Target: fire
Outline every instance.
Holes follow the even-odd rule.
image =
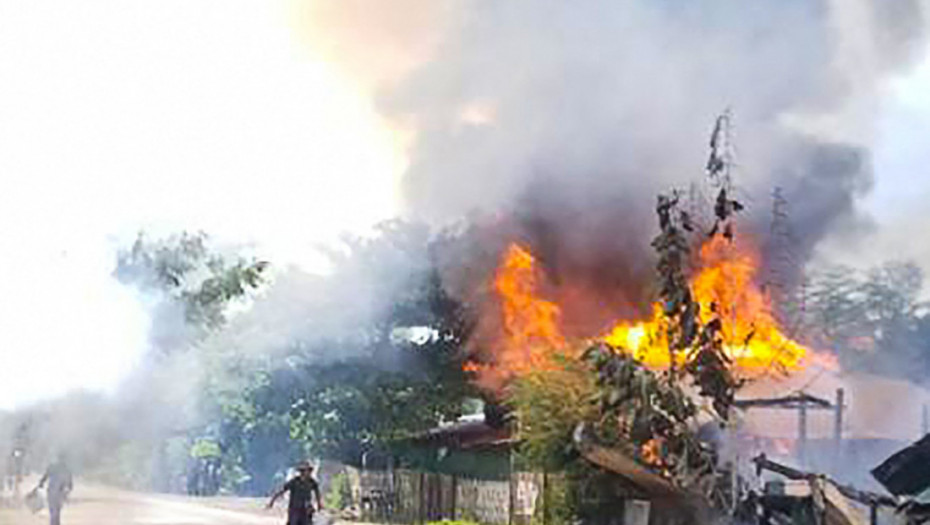
[[[660,438],[651,438],[642,445],[640,449],[640,458],[643,463],[650,466],[660,468],[664,466],[664,463],[662,451],[662,442]]]
[[[724,350],[742,372],[750,374],[765,372],[773,368],[784,370],[796,370],[807,353],[806,348],[784,334],[772,314],[770,298],[760,290],[755,281],[758,266],[758,258],[753,252],[740,248],[721,237],[713,237],[700,248],[699,270],[690,283],[695,299],[701,306],[701,320],[706,323],[718,315],[723,323]],[[632,353],[648,367],[667,367],[669,358],[665,320],[660,306],[656,304],[651,320],[640,322],[619,322],[602,340]]]
[[[539,275],[535,259],[528,250],[516,244],[511,244],[507,250],[494,279],[494,290],[499,298],[503,322],[503,338],[499,348],[495,349],[494,367],[486,367],[473,363],[466,364],[466,370],[479,372],[482,383],[498,385],[510,377],[532,370],[550,366],[553,351],[563,347],[565,342],[558,325],[560,310],[557,304],[537,296]]]
[[[668,366],[670,358],[668,351],[667,326],[660,304],[654,304],[652,317],[649,321],[635,322],[629,322],[625,321],[617,323],[602,339],[613,346],[630,352],[641,362],[651,368],[663,368]]]
[[[695,300],[699,303],[701,320],[706,323],[715,317],[721,318],[724,350],[735,363],[738,370],[748,376],[763,374],[771,370],[786,371],[798,369],[808,353],[806,348],[783,333],[771,310],[771,299],[755,284],[760,261],[753,251],[720,237],[714,237],[701,246],[691,284]],[[534,257],[526,248],[513,243],[505,252],[493,282],[502,315],[502,333],[493,350],[493,363],[486,365],[468,363],[466,370],[477,373],[481,384],[496,388],[510,378],[531,370],[552,366],[552,357],[570,347],[560,328],[560,305],[539,296],[541,276]],[[667,323],[660,304],[654,304],[650,318],[642,321],[626,320],[617,323],[605,333],[595,337],[633,355],[648,367],[664,368],[669,366]]]
[[[465,372],[480,373],[484,368],[480,364],[473,362],[467,362],[463,364],[463,369]]]

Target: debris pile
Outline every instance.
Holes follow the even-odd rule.
[[[716,479],[714,451],[707,443],[700,443],[693,428],[698,408],[687,393],[666,378],[642,366],[626,354],[617,352],[602,342],[590,348],[583,357],[597,372],[599,419],[589,428],[596,440],[625,454],[664,479],[677,491],[698,493],[709,499],[713,499]]]
[[[904,517],[908,525],[915,525],[930,523],[930,467],[930,433],[918,441],[894,454],[871,471],[874,478],[892,494],[900,499],[897,509],[898,514]]]

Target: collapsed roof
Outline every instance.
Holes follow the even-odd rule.
[[[907,496],[916,497],[930,488],[930,433],[918,441],[894,454],[871,471],[874,478],[890,492],[898,496]]]

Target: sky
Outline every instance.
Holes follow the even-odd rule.
[[[221,240],[246,244],[277,265],[296,264],[312,269],[320,265],[313,243],[331,240],[344,231],[359,232],[400,212],[399,182],[405,163],[402,135],[378,116],[370,93],[342,69],[322,61],[295,30],[286,0],[161,1],[73,0],[0,0],[0,410],[81,388],[111,390],[147,349],[148,314],[136,294],[111,278],[116,252],[142,230],[158,234],[201,229]],[[930,131],[930,60],[893,82],[883,100],[875,159],[878,183],[864,203],[879,224],[892,229],[912,221],[930,195],[930,178],[924,174],[930,155],[923,142]],[[930,249],[893,234],[885,241],[884,252],[930,260]]]
[[[921,264],[926,273],[930,274],[930,243],[924,229],[930,217],[930,151],[927,144],[930,133],[930,49],[928,56],[915,68],[890,82],[878,122],[878,136],[873,151],[876,178],[874,190],[864,199],[863,208],[869,211],[876,223],[874,235],[867,237],[865,245],[856,245],[845,257],[864,256],[873,264],[889,259],[913,259]]]
[[[397,213],[396,180],[404,165],[395,134],[377,116],[364,92],[313,56],[291,30],[287,3],[267,0],[121,2],[101,0],[0,0],[0,409],[78,388],[109,389],[146,350],[147,313],[137,296],[111,278],[117,249],[130,243],[140,229],[158,235],[184,230],[204,230],[219,240],[251,244],[258,253],[278,264],[319,265],[313,243],[330,240],[343,231],[360,231]]]

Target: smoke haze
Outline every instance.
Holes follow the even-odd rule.
[[[120,232],[153,223],[215,229],[230,237],[240,234],[293,260],[307,260],[308,234],[329,239],[344,227],[363,228],[394,213],[392,177],[400,162],[390,148],[396,135],[404,139],[407,161],[401,184],[404,215],[438,227],[476,216],[465,240],[440,256],[446,284],[467,300],[492,269],[502,245],[519,239],[539,255],[560,304],[577,303],[564,322],[582,334],[641,307],[652,275],[655,194],[696,182],[695,196],[713,198],[703,174],[711,126],[722,110],[732,111],[735,196],[749,205],[748,230],[768,232],[771,188],[779,186],[788,202],[796,259],[806,262],[826,240],[855,238],[871,226],[858,203],[874,186],[872,153],[877,117],[887,80],[910,67],[926,45],[926,0],[782,0],[767,3],[666,0],[573,2],[514,0],[291,1],[293,24],[312,51],[347,71],[394,130],[387,134],[365,105],[345,123],[338,109],[354,103],[354,92],[296,58],[292,43],[248,32],[257,18],[266,33],[278,35],[278,19],[253,2],[259,16],[230,12],[213,20],[218,29],[201,54],[187,55],[203,41],[196,15],[177,26],[167,17],[156,25],[181,34],[161,56],[166,30],[129,32],[113,23],[80,54],[103,57],[107,76],[81,75],[77,94],[61,99],[47,91],[59,74],[29,77],[22,90],[41,94],[29,107],[43,107],[47,98],[64,108],[80,107],[75,114],[33,111],[27,120],[39,129],[64,129],[95,114],[128,114],[132,127],[115,119],[67,149],[73,135],[60,130],[45,140],[64,153],[53,170],[82,166],[91,174],[107,173],[93,192],[121,191],[125,197],[90,220],[101,232],[112,215],[127,219]],[[45,411],[58,426],[48,427],[49,436],[71,434],[92,457],[117,438],[156,442],[202,422],[203,360],[247,359],[254,365],[299,345],[331,339],[378,316],[428,261],[426,228],[405,243],[352,260],[331,251],[331,274],[324,277],[293,268],[279,270],[271,286],[224,329],[197,343],[199,354],[183,353],[192,342],[177,306],[158,302],[124,316],[135,330],[107,346],[136,349],[126,360],[143,364],[125,383],[119,403],[79,396]],[[91,199],[73,198],[68,186],[41,215],[84,218]],[[29,149],[19,146],[20,128],[0,128],[24,180],[36,179]],[[161,363],[139,358],[147,349],[181,349],[180,356]],[[55,315],[108,311],[75,300]],[[125,94],[115,104],[98,96],[98,81]],[[147,95],[137,89],[163,77],[172,85]],[[45,316],[19,338],[30,342],[47,324]],[[34,215],[13,209],[6,223],[21,224]],[[70,48],[88,39],[68,33],[57,45]],[[149,28],[152,18],[142,9],[131,27]],[[102,333],[121,318],[106,317],[94,326]],[[74,336],[64,330],[54,344],[69,348]],[[0,369],[0,383],[26,376]],[[189,79],[191,92],[174,85],[177,78]],[[167,74],[144,64],[173,64]],[[60,445],[42,441],[43,457]],[[8,296],[30,296],[30,290],[16,287]],[[119,304],[135,304],[119,290]],[[128,67],[137,74],[109,76]],[[106,244],[95,233],[86,243]],[[52,293],[41,303],[57,303]]]
[[[728,107],[734,116],[735,181],[759,231],[768,231],[771,188],[779,186],[789,203],[798,257],[805,261],[823,238],[863,232],[870,220],[856,205],[874,184],[870,153],[880,96],[889,75],[906,70],[925,47],[925,2],[833,1],[751,4],[714,1],[697,4],[682,2],[469,2],[405,3],[380,10],[366,2],[307,3],[316,19],[314,37],[353,71],[376,92],[381,112],[413,132],[403,187],[407,214],[442,223],[479,210],[491,215],[506,214],[516,221],[527,241],[539,251],[556,281],[563,275],[598,275],[614,282],[642,276],[655,193],[701,180],[710,129],[716,116]],[[371,52],[364,56],[353,51],[362,46]]]

